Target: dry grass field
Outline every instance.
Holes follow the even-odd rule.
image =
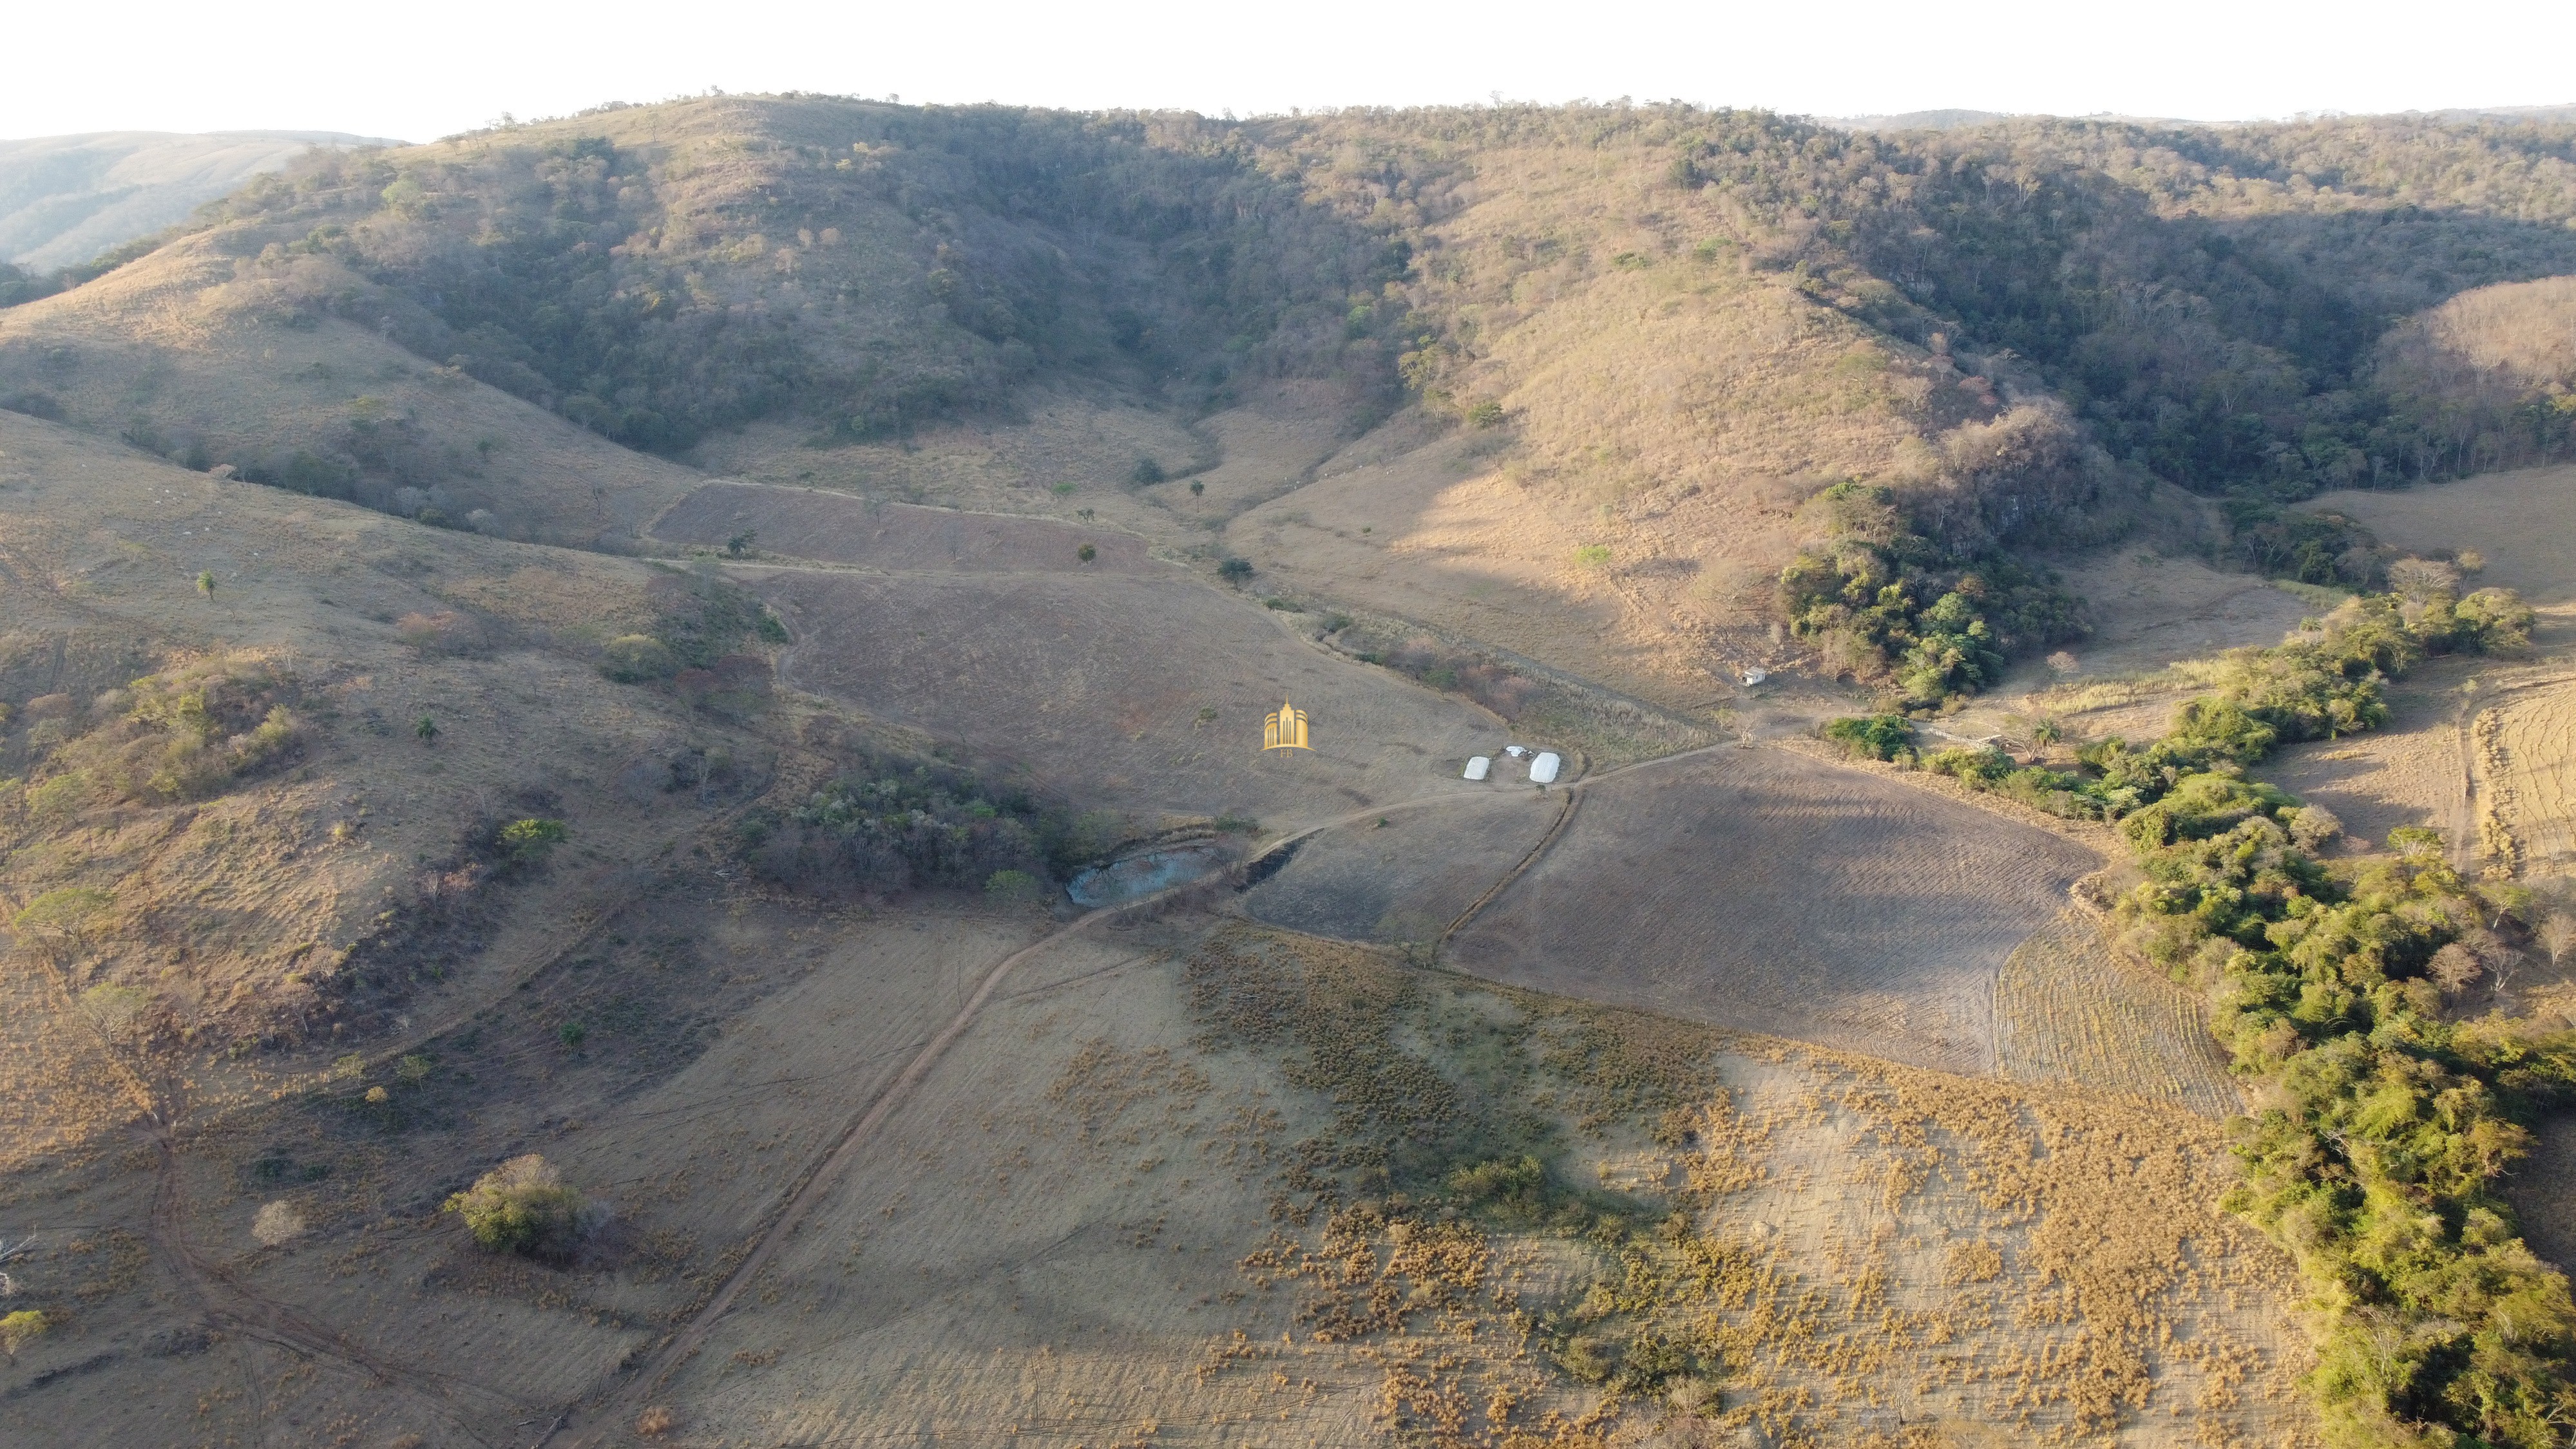
[[[2474,549],[2485,555],[2486,566],[2475,583],[2517,589],[2534,607],[2564,619],[2568,606],[2576,606],[2576,467],[2562,466],[2490,473],[2457,481],[2392,491],[2340,491],[2320,495],[2306,507],[2346,514],[2373,531],[2385,543],[2410,551]]]
[[[1249,814],[1274,830],[1291,830],[1364,809],[1471,786],[1455,778],[1467,755],[1500,746],[1503,727],[1485,711],[1320,649],[1266,612],[1187,578],[919,575],[899,579],[777,571],[757,581],[799,637],[781,665],[791,682],[849,702],[877,719],[923,731],[1009,765],[1031,783],[1092,806],[1190,816]],[[1311,715],[1313,753],[1263,754],[1262,717],[1286,697]]]
[[[2576,874],[2576,681],[2544,678],[2502,694],[2494,705],[2481,710],[2471,726],[2484,845],[2528,878],[2557,878]]]
[[[1998,1071],[2013,1082],[2055,1084],[2182,1107],[2218,1120],[2243,1110],[2241,1097],[2229,1079],[2225,1059],[2208,1032],[2201,1004],[2191,993],[2113,952],[2092,917],[2071,907],[2015,948],[1996,977],[1994,1002]]]
[[[2059,837],[1908,786],[1771,750],[1731,750],[1609,777],[1586,789],[1566,830],[1547,853],[1454,939],[1450,958],[1460,969],[1501,982],[1792,1038],[1965,1075],[1993,1070],[1995,975],[2016,946],[2065,907],[2067,885],[2098,863],[2090,852]]]
[[[2290,747],[2262,767],[2259,776],[2332,811],[2355,839],[2376,845],[2398,826],[2427,825],[2440,829],[2456,843],[2475,841],[2468,792],[2469,762],[2462,738],[2460,685],[2470,671],[2469,662],[2445,660],[2426,665],[2386,692],[2392,715],[2388,727],[2366,734]]]
[[[890,570],[930,570],[976,573],[1106,573],[1171,577],[1170,566],[1155,564],[1140,537],[1114,529],[1080,527],[1027,517],[976,513],[866,500],[845,493],[712,482],[691,493],[652,523],[651,534],[662,541],[704,548],[726,548],[734,538],[749,534],[746,551]],[[1087,561],[1078,551],[1088,544],[1094,553]]]
[[[360,311],[369,286],[327,258],[303,257],[281,270],[228,254],[215,240],[202,236],[179,243],[72,292],[0,312],[0,396],[58,410],[63,421],[106,437],[122,435],[150,452],[279,471],[300,450],[352,475],[353,496],[375,508],[411,513],[430,506],[461,527],[480,509],[482,529],[501,536],[628,549],[637,530],[697,481],[691,469],[623,448],[538,407],[411,354],[365,325],[313,311],[324,294],[341,294]]]

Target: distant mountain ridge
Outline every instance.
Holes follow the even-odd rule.
[[[133,131],[0,140],[0,259],[36,271],[73,265],[185,219],[196,207],[233,191],[254,176],[280,170],[309,149],[398,143],[338,132],[267,130],[191,134]]]

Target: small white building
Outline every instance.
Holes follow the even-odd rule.
[[[1515,744],[1505,746],[1505,754],[1514,759],[1522,758],[1527,752],[1525,747]]]
[[[1463,778],[1469,781],[1483,781],[1488,778],[1492,763],[1491,757],[1479,755],[1471,758],[1466,763]]]
[[[1529,779],[1533,784],[1543,785],[1557,780],[1562,760],[1555,752],[1543,752],[1536,755],[1530,766]]]
[[[1763,668],[1756,666],[1745,668],[1741,673],[1741,683],[1748,687],[1760,685],[1768,679],[1768,672]]]

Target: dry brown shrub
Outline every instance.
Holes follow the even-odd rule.
[[[635,1423],[634,1430],[638,1437],[650,1439],[663,1436],[677,1427],[678,1419],[671,1409],[661,1406],[653,1406],[644,1410]]]

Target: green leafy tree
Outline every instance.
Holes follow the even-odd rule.
[[[540,1155],[530,1154],[508,1160],[480,1177],[469,1189],[450,1196],[443,1209],[459,1215],[478,1244],[490,1251],[545,1258],[569,1256],[589,1227],[591,1217],[583,1194],[563,1182],[560,1173]]]

